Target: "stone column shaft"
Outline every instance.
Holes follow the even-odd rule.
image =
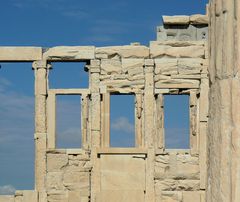
[[[47,138],[47,129],[46,104],[48,84],[47,73],[47,62],[45,61],[35,61],[33,64],[33,68],[35,72],[35,189],[39,191],[43,191],[45,188],[46,166],[46,160]]]

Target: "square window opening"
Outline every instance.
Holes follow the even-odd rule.
[[[168,149],[190,149],[190,129],[189,108],[189,95],[164,95],[164,118],[165,140],[165,148]]]
[[[135,147],[135,96],[130,94],[111,94],[110,99],[110,147]]]
[[[89,86],[89,75],[87,70],[85,67],[86,63],[82,62],[55,62],[51,64],[53,65],[51,66],[54,68],[49,71],[49,84],[50,88],[88,88]]]
[[[82,144],[81,117],[81,96],[79,95],[57,95],[56,98],[56,147],[59,148],[81,148]]]

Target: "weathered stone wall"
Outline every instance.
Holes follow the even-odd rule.
[[[179,196],[183,194],[183,192],[192,192],[200,191],[200,176],[199,159],[198,155],[193,156],[187,151],[172,151],[170,152],[165,152],[164,154],[160,154],[156,155],[155,170],[155,185],[156,193],[158,201],[167,201],[167,198],[172,198],[173,201],[182,201],[181,197],[177,199],[176,194]]]
[[[0,195],[0,202],[39,202],[39,193],[37,191],[31,190],[24,190],[22,191],[16,191],[15,195],[10,196],[6,195]]]
[[[153,63],[152,76],[153,74],[153,88],[154,94],[160,97],[165,94],[190,94],[191,128],[191,132],[190,136],[191,142],[190,150],[173,150],[165,151],[163,120],[158,116],[154,118],[156,130],[148,134],[153,136],[156,153],[155,159],[153,164],[154,168],[154,176],[155,196],[157,201],[166,201],[170,200],[187,202],[192,200],[193,198],[197,201],[205,201],[206,158],[206,128],[208,117],[208,69],[208,54],[206,42],[202,41],[164,41],[154,41],[150,43],[149,56]],[[109,58],[114,55],[114,59],[101,59],[100,64],[100,87],[101,93],[132,93],[143,96],[137,101],[136,112],[138,107],[144,112],[143,103],[146,98],[144,93],[146,77],[145,66],[146,62],[145,55],[141,55],[132,54],[126,58],[120,53],[123,50],[115,47],[103,48],[109,52],[104,58]],[[143,141],[142,146],[147,145],[148,137],[144,136],[147,135],[143,126],[140,133],[143,137]],[[161,108],[163,103],[156,99],[154,101],[156,110],[160,110],[157,114],[162,114]],[[144,126],[145,113],[140,112],[139,118]],[[106,136],[106,131],[102,131],[102,136]],[[141,50],[144,47],[135,46]],[[107,143],[102,145],[109,145],[108,141]],[[103,139],[109,141],[109,138]],[[135,124],[139,124],[138,120]],[[147,47],[144,48],[147,52]]]
[[[239,37],[240,23],[239,25],[240,10],[239,1],[235,0],[220,1],[212,0],[209,5],[210,25],[210,37],[209,41],[210,59],[210,65],[209,69],[210,75],[210,105],[209,116],[208,139],[208,173],[207,202],[236,202],[240,201],[240,118],[239,120],[240,103],[239,98],[240,94],[239,65]]]
[[[91,167],[89,163],[90,161],[90,153],[83,150],[73,149],[59,149],[57,150],[47,150],[47,165],[46,186],[47,198],[48,202],[52,202],[59,201],[59,202],[66,201],[88,201],[90,197],[90,175]]]
[[[151,56],[154,57],[155,65],[154,76],[155,84],[155,92],[162,94],[190,94],[190,129],[190,150],[171,150],[156,154],[154,179],[155,178],[156,201],[164,201],[189,202],[193,200],[199,202],[205,201],[205,194],[206,162],[206,128],[208,117],[207,112],[208,100],[207,102],[208,90],[208,58],[206,48],[206,43],[202,41],[186,42],[174,41],[158,42],[160,41],[151,42],[150,49]],[[160,133],[161,130],[164,135],[164,128],[158,127],[156,133]],[[159,148],[165,148],[164,143],[163,144],[161,139]],[[156,118],[159,122],[157,124],[161,125],[162,119]]]

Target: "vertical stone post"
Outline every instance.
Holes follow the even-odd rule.
[[[91,124],[90,122],[91,128],[91,158],[93,167],[92,171],[91,184],[91,201],[94,202],[96,201],[97,194],[101,193],[100,192],[100,180],[99,171],[100,167],[97,155],[97,149],[100,147],[101,143],[101,99],[99,86],[100,80],[100,60],[91,60],[90,67],[89,65],[90,73],[90,81],[91,101],[91,105],[90,103],[91,111]]]
[[[102,124],[102,128],[101,147],[109,147],[110,145],[110,93],[106,93],[102,94],[102,112],[101,110],[102,118],[101,117]]]
[[[207,169],[207,133],[208,117],[209,103],[208,103],[209,83],[207,73],[207,71],[202,71],[201,78],[200,92],[199,105],[199,153],[200,179],[200,189],[204,190],[206,189]]]
[[[81,97],[82,95],[81,104],[81,123],[82,139],[82,148],[87,150],[88,148],[89,150],[89,144],[88,129],[89,125],[88,127],[89,112],[88,114],[89,110],[89,95],[87,94],[82,94]]]
[[[162,94],[158,94],[156,98],[156,102],[155,106],[156,112],[154,115],[155,115],[155,134],[156,142],[155,147],[159,150],[163,151],[165,142],[164,124],[164,95]]]
[[[154,72],[153,74],[154,68],[154,60],[150,59],[146,59],[145,62],[145,83],[144,100],[144,104],[145,124],[145,143],[146,147],[150,148],[154,148],[154,131],[153,126],[154,118]]]
[[[136,147],[143,147],[143,141],[142,124],[142,112],[143,108],[142,104],[143,106],[142,99],[142,93],[136,93],[135,102],[135,131],[136,131],[135,138],[135,143]]]
[[[33,63],[33,67],[35,75],[35,189],[38,191],[43,191],[45,188],[46,166],[46,159],[47,139],[47,124],[46,109],[47,105],[46,98],[47,100],[48,80],[48,76],[47,67],[48,69],[47,61],[36,61],[34,62]]]
[[[154,145],[156,141],[154,139],[155,135],[154,134],[155,130],[154,129],[154,60],[152,59],[145,59],[145,81],[144,102],[144,118],[145,122],[144,123],[145,145],[148,149],[147,163],[146,168],[146,202],[154,202],[155,200],[154,178],[154,168],[155,154],[155,150]]]
[[[195,90],[191,90],[190,93],[190,127],[190,146],[191,154],[194,155],[198,153],[198,109],[197,92]]]

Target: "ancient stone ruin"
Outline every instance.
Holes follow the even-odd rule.
[[[157,28],[157,41],[151,41],[149,47],[134,43],[130,45],[106,47],[80,46],[67,46],[47,48],[35,47],[0,47],[0,62],[33,62],[33,68],[35,75],[35,190],[16,191],[15,196],[0,196],[0,202],[155,202],[240,202],[240,196],[240,141],[239,130],[240,120],[236,112],[240,111],[240,104],[238,100],[240,85],[237,72],[238,68],[236,34],[239,11],[234,0],[230,0],[222,4],[218,1],[212,1],[207,8],[207,15],[177,16],[163,16],[163,26]],[[182,150],[165,148],[164,120],[164,95],[189,95],[190,131],[190,149]],[[78,149],[56,149],[56,95],[81,95],[82,146]],[[135,98],[135,148],[110,148],[110,98],[112,94],[132,94]],[[87,62],[85,67],[89,73],[89,89],[51,89],[48,85],[48,71],[54,71],[54,67],[51,62]],[[207,30],[210,21],[210,32]]]

